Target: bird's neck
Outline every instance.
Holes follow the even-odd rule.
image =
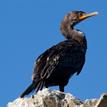
[[[83,42],[85,38],[84,33],[78,30],[73,28],[68,21],[64,21],[61,23],[61,27],[60,30],[61,28],[61,32],[65,37],[66,39],[70,39],[75,40],[82,43]]]

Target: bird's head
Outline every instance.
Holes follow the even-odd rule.
[[[66,15],[61,23],[60,29],[62,34],[68,39],[70,39],[74,37],[75,35],[75,38],[81,36],[83,36],[83,33],[80,33],[78,30],[74,29],[74,26],[84,20],[90,17],[95,16],[99,13],[98,12],[86,13],[82,11],[73,11],[71,12]]]
[[[95,16],[99,13],[98,12],[86,13],[82,11],[72,11],[72,12],[67,14],[64,18],[64,20],[65,20],[70,23],[71,27],[72,27],[82,21],[90,17]]]

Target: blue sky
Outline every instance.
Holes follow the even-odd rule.
[[[107,92],[107,63],[107,34],[106,36],[107,30],[106,31],[107,25],[106,24],[107,16],[107,1],[89,0],[88,1],[84,0],[28,0],[1,0],[0,3],[0,86],[1,84],[0,91],[0,107],[5,107],[8,101],[11,101],[17,98],[31,82],[31,78],[33,66],[35,60],[40,54],[53,45],[54,45],[65,39],[60,33],[59,26],[60,26],[60,22],[67,13],[73,10],[81,10],[87,12],[99,11],[99,15],[95,17],[89,19],[83,22],[75,27],[79,29],[85,33],[87,38],[88,44],[88,48],[86,58],[86,62],[84,68],[79,76],[73,76],[70,80],[69,84],[66,86],[65,91],[71,93],[77,97],[84,100],[85,98],[99,97],[100,93]],[[51,89],[59,89],[55,87]]]

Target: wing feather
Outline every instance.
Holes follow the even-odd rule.
[[[69,56],[67,57],[67,54],[68,56],[70,51],[71,60],[70,58],[71,63],[75,64],[76,63],[75,61],[76,59],[78,63],[78,59],[74,58],[76,57],[75,51],[77,51],[77,54],[79,51],[81,56],[81,54],[85,54],[85,51],[81,51],[80,45],[76,42],[75,43],[70,41],[71,42],[67,41],[63,41],[65,42],[62,42],[52,47],[46,51],[41,55],[37,58],[36,63],[34,70],[33,76],[33,80],[38,78],[39,79],[43,79],[41,80],[49,78],[52,73],[56,67],[57,65],[61,63],[61,59],[64,63],[65,61],[65,59],[63,58],[68,58],[69,61]],[[84,62],[84,59],[83,61],[80,66],[83,66]],[[80,70],[76,72],[78,73],[76,74],[79,74],[81,70]],[[69,64],[68,61],[67,64]],[[74,66],[73,64],[72,66]],[[84,58],[84,55],[83,56]],[[81,58],[80,59],[81,61]],[[82,70],[82,67],[81,68]]]

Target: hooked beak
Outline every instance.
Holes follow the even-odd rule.
[[[91,12],[93,13],[85,14],[79,17],[80,22],[81,21],[90,17],[95,16],[99,13],[97,12]]]

